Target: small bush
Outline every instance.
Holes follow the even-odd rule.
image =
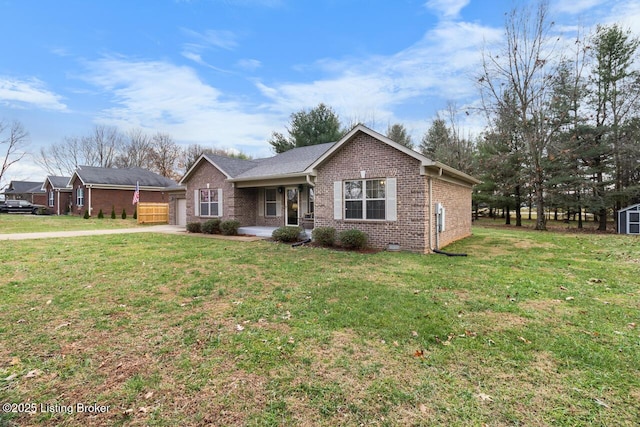
[[[115,209],[112,205],[111,218],[112,219],[116,219],[116,214]]]
[[[102,210],[103,209],[100,209],[98,215],[98,219],[104,219],[104,214]]]
[[[186,228],[188,232],[193,233],[201,233],[202,231],[201,223],[199,222],[190,222],[192,223],[187,223],[187,224]]]
[[[368,238],[366,234],[360,230],[354,229],[346,230],[339,233],[339,239],[341,246],[347,249],[363,249],[366,247]]]
[[[331,227],[317,227],[312,230],[312,237],[315,242],[320,245],[325,246],[332,246],[335,244],[336,236],[336,232],[335,228]]]
[[[125,211],[124,207],[121,215],[121,217],[123,220],[127,218],[126,209]]]
[[[221,220],[216,218],[208,220],[202,224],[202,232],[208,234],[219,234],[220,232],[220,228]]]
[[[300,226],[285,226],[277,229],[273,231],[272,236],[274,240],[287,243],[292,242],[298,242],[300,234],[303,230]]]
[[[228,220],[220,223],[220,229],[222,234],[225,235],[237,235],[238,233],[238,229],[240,225],[239,221],[235,220]]]
[[[135,208],[134,211],[133,215],[133,219],[136,219],[137,221],[137,208]]]
[[[86,210],[85,211],[83,217],[85,219],[89,219],[90,217],[88,209]]]

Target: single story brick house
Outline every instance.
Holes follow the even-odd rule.
[[[100,209],[106,217],[114,210],[119,217],[123,210],[129,215],[133,215],[135,207],[132,203],[136,185],[139,185],[139,202],[168,203],[167,188],[173,187],[177,185],[175,181],[152,172],[141,168],[108,168],[84,166],[80,166],[74,172],[67,185],[71,190],[70,213],[74,215],[83,215],[88,210],[90,216],[98,215]]]
[[[47,201],[46,206],[48,206],[50,213],[57,215],[67,214],[70,210],[71,206],[71,201],[72,189],[68,186],[70,177],[58,176],[47,176],[42,187],[47,196]]]
[[[45,192],[42,188],[42,182],[36,181],[11,181],[3,193],[6,200],[26,200],[34,204],[46,205],[46,196]]]
[[[427,253],[471,234],[472,186],[481,182],[470,176],[415,152],[362,125],[358,125],[337,142],[297,148],[266,159],[243,160],[208,154],[202,155],[179,182],[186,187],[186,217],[188,222],[203,222],[211,218],[238,220],[242,226],[271,226],[300,225],[306,228],[329,226],[337,230],[358,229],[368,234],[370,246],[382,249],[392,243],[404,250]]]

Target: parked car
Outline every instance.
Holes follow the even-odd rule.
[[[40,214],[47,214],[48,210],[45,206],[31,203],[25,200],[6,200],[0,204],[0,213],[30,213],[35,215]]]

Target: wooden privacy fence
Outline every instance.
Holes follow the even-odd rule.
[[[169,203],[137,203],[137,224],[148,224],[152,223],[161,224],[168,224],[169,220]]]

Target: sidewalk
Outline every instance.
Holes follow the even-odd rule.
[[[21,233],[9,234],[0,234],[0,240],[21,240],[36,239],[51,238],[76,237],[98,235],[121,234],[150,232],[174,234],[186,234],[186,228],[173,225],[153,225],[144,227],[132,228],[113,229],[93,230],[62,231],[52,232]]]

